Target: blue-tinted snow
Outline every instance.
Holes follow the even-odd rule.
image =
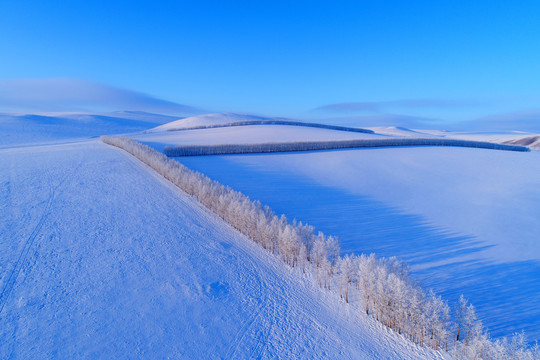
[[[422,181],[407,173],[406,167],[421,168],[422,156],[418,149],[399,149],[393,151],[410,152],[411,156],[396,160],[405,163],[404,167],[391,163],[366,166],[367,174],[356,173],[357,178],[324,182],[320,178],[335,179],[339,174],[339,164],[329,168],[329,158],[337,163],[346,152],[350,158],[354,151],[334,151],[305,154],[212,156],[183,158],[178,159],[185,165],[269,205],[276,212],[308,223],[329,235],[338,235],[344,252],[374,252],[381,256],[397,256],[412,265],[412,269],[422,284],[433,288],[451,302],[455,302],[462,292],[476,306],[479,316],[494,336],[506,335],[524,329],[531,340],[540,339],[540,268],[539,243],[535,242],[534,231],[538,230],[540,216],[533,204],[540,194],[532,185],[538,179],[523,179],[521,184],[512,186],[521,177],[534,176],[535,168],[520,171],[520,161],[499,152],[490,153],[485,150],[443,149],[435,150],[442,154],[441,165],[433,165],[433,173]],[[486,214],[475,214],[483,205],[495,207],[492,197],[500,191],[513,200]],[[502,164],[517,163],[515,167],[496,169],[482,169],[470,159],[476,156],[488,166],[497,167],[498,158],[491,159],[493,155],[501,156]],[[442,202],[437,206],[424,206],[425,214],[402,210],[407,206],[430,200]],[[500,181],[486,182],[485,187],[494,189],[482,189],[481,181],[507,171],[514,172]],[[364,158],[365,163],[388,160],[380,158],[380,150],[359,150],[376,159]],[[405,185],[399,185],[385,179],[385,172],[397,172]],[[405,186],[408,180],[416,184],[416,188]],[[452,150],[451,156],[444,163],[444,155]],[[530,229],[511,228],[511,223],[518,227],[530,226]],[[470,191],[487,192],[476,197]],[[463,181],[447,181],[452,176]],[[385,191],[402,193],[384,195]],[[450,194],[437,196],[436,191]],[[453,202],[452,196],[463,196]],[[351,191],[357,182],[358,191]],[[460,227],[471,231],[456,231]],[[505,251],[514,247],[520,251]],[[461,161],[465,165],[455,168]],[[531,251],[521,251],[528,246]]]

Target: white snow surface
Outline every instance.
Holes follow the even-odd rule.
[[[333,294],[324,291],[285,267],[280,260],[272,257],[147,167],[126,153],[94,140],[67,144],[0,149],[0,235],[0,358],[135,358],[236,359],[259,358],[308,359],[312,358],[391,359],[427,359],[444,358],[440,353],[418,347],[359,313],[352,311]]]

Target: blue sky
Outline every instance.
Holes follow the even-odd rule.
[[[394,115],[447,120],[468,120],[508,113],[535,113],[540,106],[540,2],[456,1],[196,1],[77,1],[1,0],[0,8],[0,111],[26,104],[9,91],[9,84],[49,81],[52,85],[72,80],[74,85],[65,90],[73,94],[73,86],[98,85],[155,99],[187,105],[211,111],[238,111],[300,117],[334,117]]]

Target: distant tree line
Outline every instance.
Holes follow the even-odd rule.
[[[531,151],[526,147],[522,146],[501,144],[486,142],[438,138],[386,138],[382,139],[366,139],[323,141],[285,142],[246,144],[206,145],[188,145],[172,147],[167,146],[164,150],[164,154],[171,157],[211,155],[235,154],[258,153],[289,152],[358,148],[383,147],[406,146],[442,146],[465,147],[491,149],[495,150],[518,151]]]
[[[189,127],[171,128],[166,131],[181,131],[205,129],[215,128],[230,127],[242,126],[259,125],[280,125],[297,126],[319,128],[342,131],[361,133],[366,133],[373,134],[374,131],[367,129],[348,127],[333,125],[313,123],[309,123],[297,121],[281,120],[246,120],[244,121],[240,121],[223,124],[213,124]]]
[[[418,345],[446,351],[456,359],[540,359],[540,351],[537,343],[534,347],[529,347],[523,334],[516,334],[512,338],[492,339],[477,318],[474,307],[462,296],[453,312],[447,302],[433,292],[422,289],[411,277],[408,266],[394,258],[380,258],[373,255],[340,255],[340,245],[335,237],[316,232],[312,226],[295,221],[289,221],[284,215],[278,216],[268,207],[201,174],[192,170],[145,145],[126,137],[101,136],[102,142],[121,148],[133,155],[190,195],[194,196],[206,207],[272,254],[280,257],[284,263],[315,281],[319,286],[334,292],[346,302],[358,308],[360,312],[375,319]]]

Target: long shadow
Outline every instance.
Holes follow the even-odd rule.
[[[367,253],[374,252],[381,256],[396,256],[406,261],[411,265],[438,262],[476,252],[487,248],[471,237],[454,234],[433,227],[423,221],[422,217],[401,213],[397,210],[365,197],[354,195],[340,189],[321,186],[308,179],[286,175],[280,172],[259,169],[230,160],[230,156],[218,157],[193,157],[180,159],[181,163],[241,192],[262,203],[268,205],[278,214],[284,214],[292,220],[294,218],[315,226],[316,230],[339,237],[344,253]]]
[[[258,165],[246,164],[233,159],[239,155],[232,156],[194,157],[179,159],[183,164],[241,192],[253,199],[271,207],[277,214],[284,214],[290,219],[296,218],[313,226],[328,235],[337,235],[342,246],[342,253],[373,253],[386,257],[395,256],[411,265],[414,275],[424,287],[433,289],[452,304],[456,304],[460,294],[464,294],[477,308],[477,314],[494,336],[505,336],[522,329],[526,330],[530,340],[540,339],[540,284],[540,261],[499,264],[490,263],[482,252],[490,246],[470,236],[454,233],[432,226],[420,216],[406,214],[367,197],[353,195],[343,190],[320,185],[308,178],[292,175],[288,172],[266,169],[263,157]]]
[[[446,299],[452,303],[457,303],[460,294],[464,294],[476,308],[478,316],[494,337],[505,336],[524,330],[528,340],[532,342],[540,340],[540,261],[527,261],[507,263],[496,263],[467,261],[469,262],[455,262],[431,268],[415,271],[415,275],[419,278],[424,286],[433,288]]]

